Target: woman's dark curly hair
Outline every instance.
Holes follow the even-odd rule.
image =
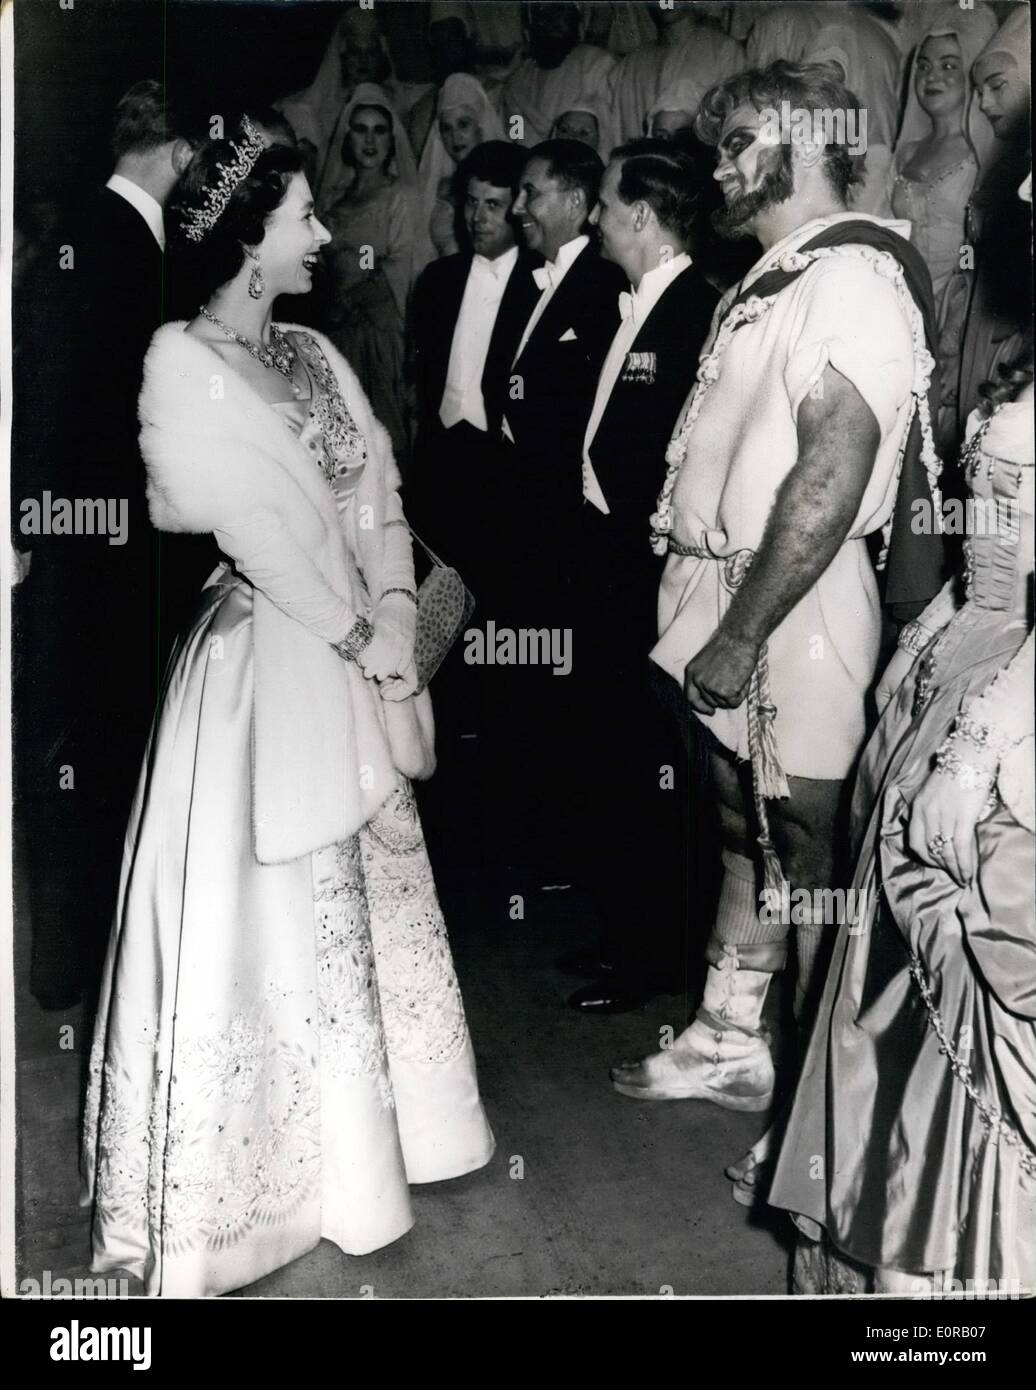
[[[201,204],[205,190],[219,179],[218,165],[229,165],[235,156],[227,140],[208,141],[197,150],[175,189],[171,207],[171,222],[177,259],[205,299],[237,274],[245,260],[244,246],[257,246],[264,238],[266,220],[283,201],[292,176],[304,168],[299,150],[276,144],[261,153],[249,174],[237,184],[216,223],[206,231],[200,243],[188,240],[184,234],[184,215]]]
[[[1026,386],[1034,381],[1034,359],[1032,330],[1029,329],[1022,354],[1012,362],[999,365],[996,379],[983,382],[978,389],[979,400],[978,409],[983,416],[989,416],[1001,404],[1014,400]]]

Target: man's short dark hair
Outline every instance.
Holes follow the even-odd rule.
[[[567,190],[578,188],[584,193],[588,215],[597,202],[605,166],[600,157],[591,147],[580,141],[554,137],[540,143],[527,152],[525,164],[535,158],[547,162],[549,175]]]
[[[496,187],[509,189],[513,198],[517,196],[521,174],[528,151],[505,140],[491,140],[478,145],[466,155],[454,173],[452,188],[455,203],[459,205],[464,202],[471,179],[477,179]]]
[[[126,154],[145,154],[179,138],[185,138],[195,145],[204,132],[195,128],[190,116],[180,105],[169,101],[163,84],[154,80],[143,80],[131,86],[118,101],[111,141],[111,151],[116,161]]]
[[[699,189],[694,162],[670,142],[642,137],[618,147],[612,152],[611,161],[621,163],[621,172],[617,187],[618,196],[627,205],[640,201],[646,202],[653,210],[661,227],[672,234],[685,244],[691,240],[699,202]]]
[[[750,104],[759,112],[768,111],[780,112],[786,100],[792,110],[845,112],[861,109],[861,103],[846,85],[840,66],[835,62],[799,63],[777,60],[764,68],[745,71],[711,88],[704,96],[695,123],[695,130],[701,140],[710,145],[718,144],[724,120],[739,106]],[[825,147],[824,168],[829,182],[844,201],[851,186],[863,182],[865,155],[851,155],[848,145],[829,143]]]

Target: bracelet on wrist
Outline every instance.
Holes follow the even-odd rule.
[[[384,598],[391,594],[399,594],[405,596],[416,605],[418,600],[416,591],[403,587],[389,587],[383,591],[381,597]]]
[[[943,775],[951,777],[964,791],[983,790],[991,791],[996,781],[996,768],[988,768],[966,761],[953,746],[952,737],[944,742],[937,751],[935,758],[936,771]]]
[[[374,636],[374,629],[372,625],[366,618],[361,617],[356,620],[344,639],[340,642],[331,644],[339,655],[348,660],[357,661],[360,654],[370,643]]]
[[[933,632],[915,619],[904,626],[898,637],[898,647],[915,656],[920,655],[933,636]]]

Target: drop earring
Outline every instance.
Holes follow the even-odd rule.
[[[248,293],[254,299],[261,299],[265,292],[266,287],[262,276],[261,267],[258,257],[253,257],[254,263],[250,275],[248,285]]]

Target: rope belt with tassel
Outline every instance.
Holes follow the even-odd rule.
[[[780,762],[773,726],[777,711],[770,694],[767,644],[763,642],[750,680],[746,701],[749,752],[752,774],[753,798],[759,829],[757,840],[763,855],[763,890],[781,894],[780,903],[787,884],[771,835],[766,803],[768,799],[787,798],[790,794],[787,779]],[[668,550],[678,555],[711,560],[722,564],[721,579],[728,591],[734,593],[743,581],[755,557],[755,552],[745,547],[727,556],[717,556],[702,546],[679,543],[671,535],[668,539]]]

